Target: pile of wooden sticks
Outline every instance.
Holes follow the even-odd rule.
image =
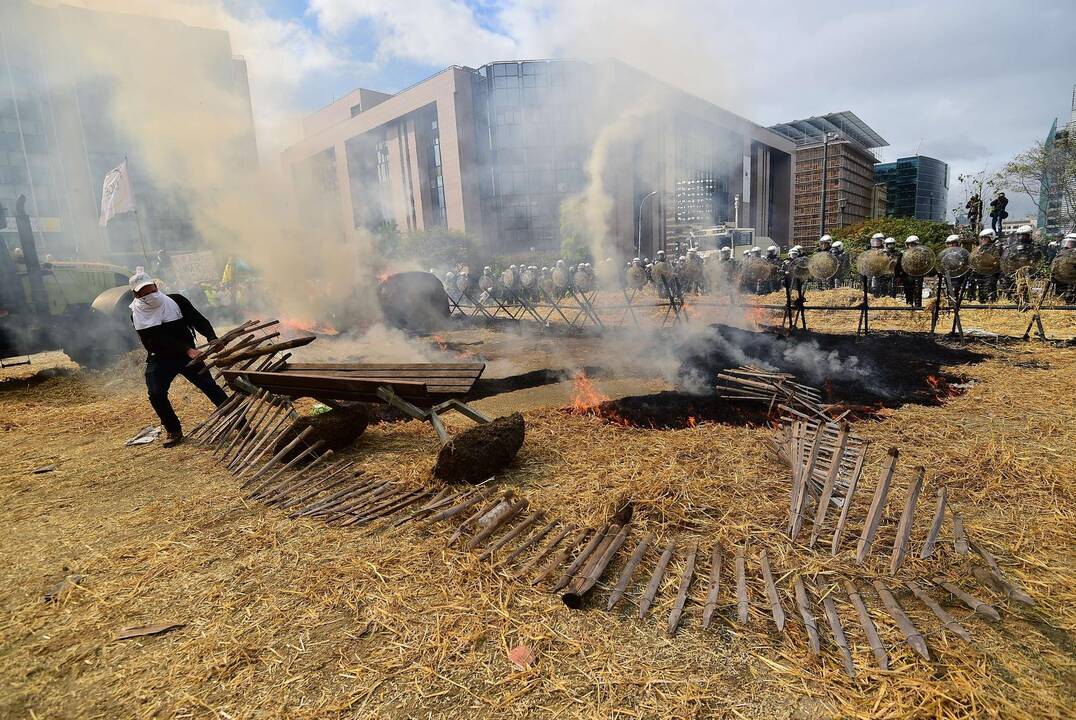
[[[715,389],[718,397],[733,400],[749,400],[768,404],[770,412],[778,411],[807,420],[828,420],[830,416],[826,413],[821,394],[817,389],[795,382],[793,374],[766,371],[752,366],[741,366],[718,373]]]
[[[284,351],[307,345],[317,338],[312,334],[286,340],[277,340],[281,333],[272,329],[280,323],[277,319],[267,321],[249,320],[215,339],[197,348],[199,354],[188,363],[188,368],[204,365],[202,372],[211,372],[219,380],[221,368],[231,367],[269,371],[282,366],[291,354],[281,355]]]
[[[889,657],[867,603],[872,597],[910,647],[925,659],[931,658],[926,640],[939,630],[920,630],[905,611],[909,603],[921,603],[937,620],[941,629],[970,642],[972,634],[941,603],[966,605],[973,616],[996,622],[1001,617],[994,605],[932,571],[929,576],[895,578],[912,546],[916,506],[924,481],[924,469],[916,467],[891,545],[888,581],[872,573],[827,572],[810,575],[791,568],[774,567],[767,547],[754,552],[747,537],[730,554],[720,542],[674,536],[657,544],[655,534],[647,531],[630,544],[631,516],[622,514],[595,528],[579,527],[550,518],[514,492],[489,485],[433,489],[366,476],[351,461],[308,441],[309,427],[284,444],[281,439],[296,415],[288,399],[257,390],[248,394],[239,392],[190,434],[241,479],[246,496],[296,518],[318,519],[334,526],[386,531],[409,524],[423,532],[448,531],[447,546],[476,553],[500,573],[556,592],[570,609],[599,604],[610,611],[632,599],[642,620],[657,602],[672,560],[679,555],[683,561],[666,624],[668,634],[676,634],[698,607],[700,630],[707,631],[718,618],[729,624],[750,625],[752,606],[769,614],[778,632],[786,634],[789,621],[802,624],[810,653],[822,654],[824,627],[849,677],[857,675],[841,612],[859,628],[881,669],[888,669]],[[838,555],[845,527],[858,522],[854,512],[856,490],[865,471],[866,443],[844,423],[790,416],[775,434],[772,449],[790,467],[791,487],[787,533],[796,543],[806,522],[812,523],[808,546],[813,547],[836,515],[829,554]],[[933,516],[917,554],[922,561],[931,558],[940,544],[944,519],[950,518],[952,551],[961,556],[979,556],[970,574],[983,590],[1032,606],[1032,598],[1004,574],[990,552],[968,536],[961,515],[950,506],[947,488],[940,486]],[[868,563],[873,548],[889,545],[882,521],[900,453],[892,448],[883,459],[878,482],[856,544],[855,561]],[[593,599],[605,589],[609,593],[603,602]]]

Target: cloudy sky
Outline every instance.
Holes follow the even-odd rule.
[[[951,163],[950,206],[963,194],[955,178],[961,173],[996,170],[1010,157],[1044,137],[1055,116],[1067,122],[1076,70],[1076,2],[1072,0],[895,0],[889,3],[835,0],[824,3],[712,0],[359,0],[153,0],[156,7],[167,4],[191,22],[210,22],[230,29],[235,50],[247,56],[264,145],[287,143],[295,125],[284,120],[321,106],[358,85],[393,92],[452,64],[475,65],[498,59],[614,56],[765,125],[841,110],[852,110],[891,143],[877,152],[883,161],[921,152]]]

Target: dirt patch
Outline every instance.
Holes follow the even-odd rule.
[[[514,413],[508,416],[497,418],[489,423],[475,426],[455,436],[439,453],[433,472],[435,477],[450,483],[478,483],[502,471],[515,457],[524,442],[525,424],[522,414]]]

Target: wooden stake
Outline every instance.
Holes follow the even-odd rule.
[[[675,550],[676,542],[675,538],[669,540],[668,544],[660,558],[651,575],[650,580],[644,593],[640,599],[639,608],[639,618],[642,619],[651,605],[655,597],[665,573],[668,564]]]
[[[640,562],[647,548],[653,539],[653,532],[647,532],[639,542],[623,569],[613,592],[610,596],[607,602],[606,609],[611,610],[620,600],[623,596],[633,574]]]
[[[702,617],[702,626],[704,630],[710,626],[713,614],[716,609],[719,595],[720,579],[722,560],[722,548],[719,542],[715,542],[712,554],[711,567],[709,579],[709,588],[707,598]]]
[[[740,623],[746,625],[748,621],[748,614],[749,602],[746,584],[745,555],[746,541],[745,545],[737,548],[735,555],[736,585],[736,591],[738,611],[738,619]]]
[[[800,473],[796,502],[796,508],[790,521],[790,538],[795,540],[801,529],[809,495],[809,484],[817,462],[822,436],[821,432],[816,432],[806,464]]]
[[[693,576],[698,546],[697,539],[690,544],[684,571],[680,583],[677,597],[668,620],[668,633],[670,637],[676,634],[684,608]]]
[[[842,423],[836,443],[831,456],[830,468],[820,495],[809,541],[809,547],[814,547],[825,520],[833,490],[841,468],[841,459],[847,445],[849,430],[848,423]]]
[[[931,610],[942,623],[944,627],[960,637],[967,642],[971,642],[971,636],[952,616],[935,601],[914,581],[909,580],[904,583],[919,600]]]
[[[501,527],[515,517],[521,512],[525,510],[529,503],[525,500],[521,500],[511,505],[484,528],[475,534],[464,546],[464,551],[469,551],[473,550],[480,544],[489,538]]]
[[[1000,615],[993,606],[966,592],[954,584],[937,578],[933,581],[960,600],[969,608],[978,615],[995,622],[1000,621]]]
[[[538,531],[532,534],[507,556],[494,564],[498,567],[503,567],[510,564],[514,561],[524,552],[541,542],[557,525],[557,521],[551,521]]]
[[[915,474],[898,526],[891,557],[890,574],[894,576],[902,564],[906,553],[914,519],[916,505],[922,486],[925,471],[923,467],[916,467]]]
[[[883,465],[881,473],[857,548],[856,563],[862,564],[868,553],[879,525],[899,454],[897,448],[891,448],[888,453]]]
[[[936,509],[929,532],[920,553],[920,558],[925,559],[931,557],[934,551],[936,543],[942,527],[947,499],[947,486],[942,485],[938,490]]]
[[[856,676],[855,667],[845,633],[834,601],[828,588],[826,588],[820,578],[816,578],[815,582],[822,602],[826,619],[835,643],[841,655],[844,668],[849,677],[854,680]]]
[[[863,447],[859,452],[850,479],[839,520],[835,529],[831,545],[831,555],[835,556],[839,549],[842,539],[843,532],[861,475],[866,453]]]
[[[904,636],[909,646],[926,660],[930,660],[929,650],[923,637],[914,624],[900,606],[890,591],[881,580],[874,580],[873,585],[887,611],[894,620],[898,628]]]
[[[969,546],[963,523],[962,517],[959,512],[952,511],[952,520],[954,536],[954,550],[961,555],[967,555],[969,551]]]
[[[529,572],[539,563],[571,532],[575,529],[575,525],[568,525],[560,529],[547,545],[543,548],[518,570],[511,578],[517,579]],[[578,543],[578,540],[573,541]]]
[[[483,551],[479,556],[480,561],[488,559],[498,550],[531,527],[541,519],[542,513],[538,512],[534,512],[525,517],[522,522],[516,525],[499,539],[487,547]]]
[[[1009,598],[1030,606],[1036,606],[1035,602],[1026,592],[1003,575],[981,566],[974,566],[973,572],[974,577],[984,586]]]
[[[794,591],[799,611],[804,623],[808,637],[810,652],[816,656],[820,654],[820,643],[817,625],[817,621],[810,606],[810,601],[805,588],[801,577],[797,576],[794,581]]]
[[[767,552],[764,548],[760,553],[759,558],[766,592],[770,603],[772,616],[778,631],[784,631],[786,618],[779,597],[769,563]]]
[[[621,527],[615,525],[611,527],[609,523],[604,523],[594,534],[591,539],[553,586],[552,591],[558,592],[566,587],[576,573],[599,547],[612,539]]]
[[[866,605],[856,587],[850,580],[844,579],[844,586],[851,603],[855,609],[860,623],[864,631],[879,668],[884,671],[888,669],[888,656],[879,636],[877,630]]]
[[[532,582],[532,586],[536,586],[542,582],[566,559],[568,555],[590,532],[589,528],[579,528],[578,533],[574,536],[568,544],[561,549],[539,573]]]

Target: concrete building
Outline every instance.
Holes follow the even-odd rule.
[[[17,197],[24,194],[41,253],[64,259],[113,260],[131,265],[144,263],[138,220],[151,258],[158,248],[181,252],[202,244],[188,205],[189,189],[168,178],[151,178],[144,156],[145,149],[133,137],[126,121],[138,121],[146,107],[160,108],[159,96],[194,82],[192,68],[198,67],[197,83],[213,83],[192,88],[206,105],[203,110],[221,125],[237,128],[234,143],[214,149],[222,160],[256,166],[257,155],[245,61],[233,55],[227,32],[191,27],[175,21],[95,11],[61,5],[49,7],[19,0],[0,3],[0,203],[11,214]],[[128,157],[138,217],[130,213],[116,217],[106,228],[99,228],[98,219],[104,175]],[[107,76],[97,64],[115,63],[116,76]],[[0,236],[14,245],[14,222]],[[214,98],[234,98],[227,106],[214,104]]]
[[[1002,225],[1002,230],[1003,234],[1008,235],[1014,233],[1021,225],[1029,225],[1033,230],[1037,228],[1037,219],[1033,217],[1024,217],[1016,218],[1010,217],[1003,220]]]
[[[561,241],[561,208],[565,201],[585,196],[588,211],[599,205],[609,241],[625,255],[652,254],[682,228],[738,224],[786,245],[790,237],[793,143],[768,130],[618,62],[514,61],[490,63],[479,68],[452,66],[393,95],[359,89],[307,118],[305,138],[284,152],[284,164],[294,175],[300,199],[307,185],[316,194],[333,195],[344,232],[354,237],[387,222],[404,232],[442,227],[471,234],[495,254],[558,249]]]
[[[947,204],[949,184],[949,168],[946,163],[926,156],[918,155],[899,159],[894,162],[876,164],[874,168],[876,181],[885,184],[887,196],[886,215],[890,217],[901,217],[944,222],[948,213]]]
[[[774,125],[769,128],[796,143],[796,170],[794,182],[795,201],[793,239],[796,244],[812,246],[823,233],[875,217],[880,207],[884,213],[885,193],[877,191],[874,179],[874,165],[879,161],[870,150],[889,144],[850,110]],[[825,178],[825,217],[823,222],[823,167]]]

